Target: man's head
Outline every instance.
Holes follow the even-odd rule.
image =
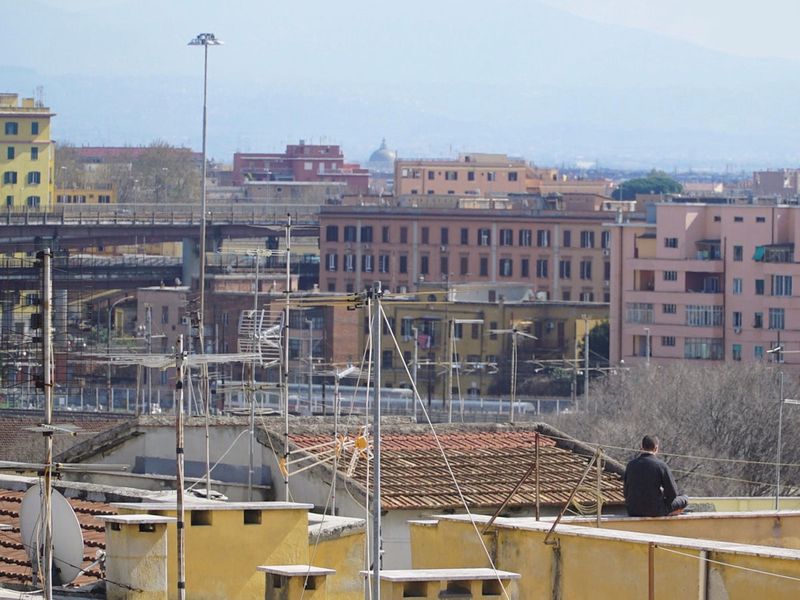
[[[641,446],[642,450],[646,452],[657,453],[659,446],[659,440],[657,436],[653,435],[645,435],[642,439]]]

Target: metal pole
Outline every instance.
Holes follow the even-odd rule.
[[[337,444],[339,443],[338,424],[339,402],[339,383],[340,379],[338,369],[334,376],[334,395],[333,406],[334,438]],[[336,511],[336,485],[338,469],[338,450],[334,452],[332,488],[331,491],[331,515],[335,517]]]
[[[449,356],[447,361],[448,367],[448,371],[446,380],[447,390],[446,396],[448,400],[448,423],[452,423],[452,375],[453,371],[454,329],[455,320],[451,319],[449,323],[449,335],[448,352]]]
[[[538,431],[535,435],[535,481],[534,479],[535,487],[535,517],[537,521],[540,520],[540,437]]]
[[[382,294],[380,282],[374,282],[371,296],[372,330],[372,348],[374,376],[373,393],[373,488],[372,507],[373,519],[372,542],[372,567],[371,600],[380,600],[380,576],[382,555],[381,538],[381,405],[381,328],[382,310],[380,298]]]
[[[42,278],[42,338],[44,399],[45,451],[43,493],[43,561],[41,577],[43,586],[43,595],[46,600],[52,600],[52,570],[53,548],[52,513],[52,485],[53,431],[49,427],[52,423],[53,400],[52,396],[54,373],[52,338],[52,274],[51,267],[52,251],[48,248],[40,253],[43,269]]]
[[[649,327],[644,329],[646,334],[646,349],[645,347],[646,355],[646,362],[645,360],[646,367],[650,367],[651,345],[651,332]]]
[[[413,400],[413,417],[415,424],[417,421],[417,401],[418,389],[417,385],[418,371],[418,328],[413,327],[411,328],[413,336],[414,346],[413,365],[412,376],[415,393]]]
[[[782,416],[784,401],[784,374],[782,370],[779,373],[780,382],[779,389],[779,418],[777,440],[776,474],[775,501],[775,510],[779,510],[780,499],[781,477],[782,442]]]
[[[283,451],[284,469],[284,501],[290,501],[288,463],[289,457],[289,346],[290,328],[289,330],[290,307],[291,281],[290,262],[291,258],[291,231],[292,221],[290,213],[287,217],[287,224],[285,228],[286,254],[286,280],[285,301],[284,348],[283,373],[284,419],[284,447]]]
[[[112,313],[115,303],[111,303],[109,306],[107,318],[107,358],[108,362],[107,369],[107,387],[108,405],[107,409],[110,413],[113,409],[112,395],[111,366],[111,329]]]
[[[590,351],[589,342],[589,335],[588,318],[584,316],[584,323],[585,327],[584,338],[584,382],[584,397],[585,409],[589,411],[589,355]],[[595,412],[597,412],[596,407],[595,408]]]
[[[510,407],[510,424],[514,425],[514,417],[516,397],[517,373],[517,331],[512,327],[511,337],[512,335],[512,362],[510,400],[511,398]]]
[[[176,416],[176,475],[177,529],[177,559],[178,563],[177,580],[178,600],[185,600],[185,567],[184,488],[184,431],[183,416],[185,365],[185,355],[183,347],[183,336],[179,335],[176,362],[177,371],[175,412]]]
[[[313,336],[313,319],[307,319],[306,322],[308,324],[309,336],[308,358],[309,362],[308,371],[308,400],[309,412],[313,415]]]
[[[602,449],[598,448],[598,457],[596,463],[596,491],[597,497],[596,526],[599,528],[601,524],[601,518],[602,504],[601,500],[602,496],[602,462],[603,454]]]
[[[251,363],[249,422],[249,446],[248,450],[249,460],[247,491],[247,495],[248,501],[253,501],[254,456],[255,450],[255,381],[256,361],[255,357]],[[254,300],[253,319],[253,336],[254,348],[257,341],[256,336],[256,325],[258,321],[258,304],[259,282],[259,255],[256,251]]]
[[[152,306],[148,303],[145,307],[146,311],[146,330],[147,352],[149,356],[152,352]],[[151,367],[148,365],[146,369],[147,381],[147,404],[148,410],[147,414],[152,414],[152,374]]]

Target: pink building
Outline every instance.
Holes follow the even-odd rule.
[[[769,355],[767,351],[779,345],[785,350],[800,350],[800,303],[794,300],[793,277],[800,277],[800,267],[795,259],[795,247],[800,236],[800,207],[716,204],[663,204],[654,205],[655,221],[646,223],[619,223],[608,226],[613,233],[611,244],[611,286],[613,290],[610,309],[611,340],[610,349],[612,362],[643,362],[649,352],[652,363],[679,360],[733,361],[776,360],[800,364],[800,354]]]

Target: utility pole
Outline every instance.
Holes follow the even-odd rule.
[[[45,451],[43,495],[43,562],[41,576],[45,600],[52,600],[52,566],[53,556],[52,503],[53,431],[52,426],[54,371],[52,340],[52,250],[48,248],[38,253],[42,266],[42,354],[44,397],[44,423]]]
[[[517,380],[517,362],[518,350],[517,333],[516,328],[512,326],[512,330],[511,334],[512,340],[512,365],[511,380],[510,401],[510,424],[514,425]]]
[[[585,409],[589,410],[589,354],[590,350],[589,343],[589,330],[588,317],[583,314],[584,325],[585,329],[584,334],[584,397]],[[595,408],[596,413],[596,407]]]
[[[152,305],[146,303],[145,307],[146,317],[146,334],[147,352],[149,356],[152,352]],[[151,366],[146,366],[147,384],[147,398],[148,414],[152,414],[152,375]]]
[[[289,490],[289,483],[288,462],[290,453],[289,448],[289,345],[290,331],[289,327],[290,309],[291,279],[290,263],[291,257],[291,231],[292,223],[291,214],[288,214],[285,230],[286,256],[286,266],[284,332],[284,354],[282,364],[283,397],[284,439],[283,457],[284,463],[284,499],[287,503],[290,499]]]
[[[248,501],[253,501],[254,458],[255,448],[255,411],[256,359],[254,358],[251,364],[249,422],[249,462],[247,492]],[[256,337],[258,317],[259,274],[259,268],[260,256],[257,250],[255,256],[255,286],[254,290],[253,327],[252,331],[254,347],[255,348],[257,341]]]
[[[380,600],[380,576],[382,556],[381,531],[381,397],[381,354],[382,308],[381,303],[382,291],[380,282],[375,282],[371,291],[369,304],[372,321],[372,348],[374,377],[373,392],[373,483],[372,510],[373,524],[371,549],[372,553],[371,559],[372,563],[371,596],[366,596],[372,600]]]
[[[308,326],[309,336],[308,359],[309,363],[308,368],[308,400],[309,412],[313,415],[313,339],[313,319],[305,319],[306,323]]]
[[[451,317],[449,324],[448,360],[447,361],[448,366],[447,379],[446,377],[447,392],[446,396],[448,400],[448,423],[452,423],[452,402],[453,364],[455,319]]]
[[[413,364],[412,377],[415,394],[413,400],[413,414],[414,422],[417,422],[417,404],[418,389],[417,385],[418,371],[418,327],[412,327],[411,329],[413,337],[414,347]]]
[[[185,600],[185,566],[184,475],[184,426],[183,421],[184,387],[183,383],[185,378],[186,356],[183,347],[183,335],[178,338],[178,344],[176,356],[176,374],[177,380],[175,385],[176,391],[175,403],[176,425],[176,487],[177,531],[177,558],[178,564],[177,577],[178,600]]]

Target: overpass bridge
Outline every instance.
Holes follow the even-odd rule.
[[[0,252],[31,252],[47,247],[55,249],[75,250],[102,245],[127,245],[176,241],[198,241],[202,215],[199,206],[188,204],[155,205],[61,205],[50,211],[10,208],[0,214]],[[283,237],[288,216],[292,217],[292,237],[319,237],[318,206],[230,204],[209,206],[206,217],[206,241],[208,250],[214,250],[224,239]]]

